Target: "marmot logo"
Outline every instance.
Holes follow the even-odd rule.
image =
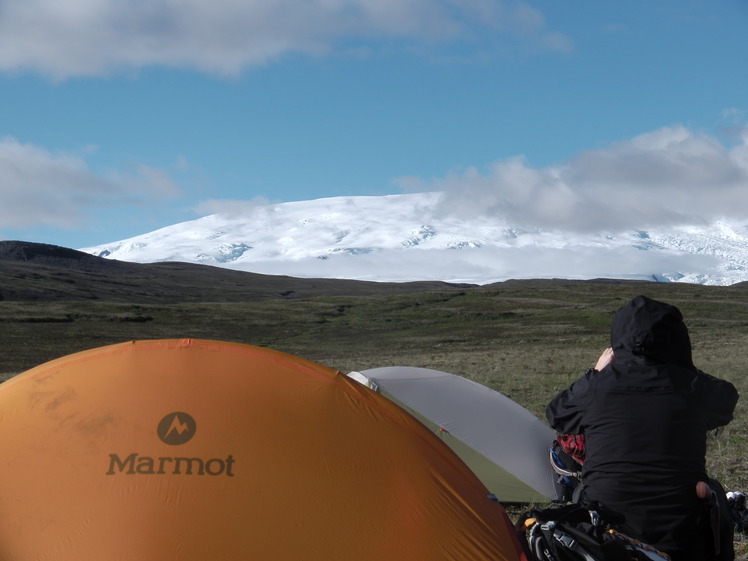
[[[233,471],[235,460],[230,453],[224,458],[214,458],[208,459],[197,457],[177,456],[161,456],[157,457],[141,455],[137,452],[131,452],[123,457],[116,453],[109,454],[109,467],[105,474],[112,475],[119,473],[131,475],[135,474],[154,475],[200,475],[235,477]],[[192,416],[183,412],[173,412],[162,418],[157,427],[157,434],[161,441],[170,445],[178,445],[186,443],[196,434],[196,422]]]
[[[157,429],[157,433],[160,439],[165,443],[171,445],[180,445],[186,443],[195,435],[196,429],[196,423],[193,417],[186,413],[182,412],[174,412],[165,416],[159,423]]]

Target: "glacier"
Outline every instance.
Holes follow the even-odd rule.
[[[143,263],[169,261],[196,263],[258,273],[311,278],[336,278],[396,282],[423,280],[484,284],[511,279],[544,278],[586,279],[600,278],[635,279],[715,285],[729,285],[748,280],[748,222],[719,221],[706,225],[687,225],[618,232],[574,233],[518,226],[505,217],[485,216],[462,218],[444,211],[439,192],[373,196],[347,196],[250,206],[225,214],[214,214],[119,241],[79,249],[90,254],[117,260]]]

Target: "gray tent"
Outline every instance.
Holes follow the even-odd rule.
[[[381,393],[411,413],[433,430],[458,454],[494,495],[502,502],[546,502],[557,497],[554,481],[555,475],[550,465],[548,451],[554,436],[553,431],[536,417],[511,399],[485,386],[454,374],[422,368],[396,366],[353,372],[348,375]]]

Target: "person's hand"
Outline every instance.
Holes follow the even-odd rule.
[[[601,370],[614,361],[614,353],[611,347],[605,349],[598,359],[596,364],[594,368],[597,372]]]
[[[705,499],[710,498],[711,494],[711,490],[706,482],[702,481],[698,481],[696,485],[696,492],[697,496],[701,499]]]

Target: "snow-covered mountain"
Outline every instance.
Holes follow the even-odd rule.
[[[718,222],[707,226],[580,234],[513,227],[508,221],[486,216],[462,220],[443,211],[438,192],[400,195],[341,197],[240,208],[230,214],[215,214],[121,241],[81,250],[95,255],[134,262],[184,261],[268,274],[280,274],[301,277],[342,278],[383,281],[439,280],[483,284],[514,278],[558,278],[581,279],[599,278],[642,279],[724,285],[748,280],[748,220],[743,223]]]

